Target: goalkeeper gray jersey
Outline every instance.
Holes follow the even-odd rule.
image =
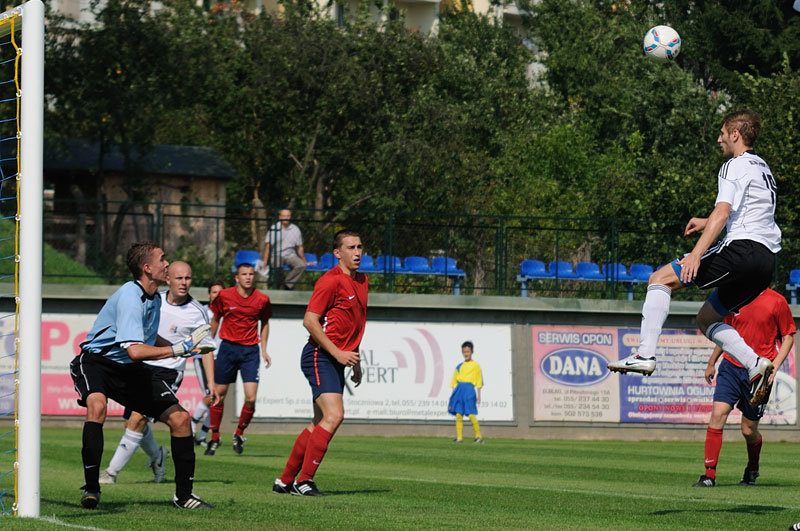
[[[158,331],[158,335],[171,343],[176,343],[183,340],[190,335],[193,330],[202,325],[209,323],[207,312],[203,306],[190,296],[183,305],[175,305],[167,302],[167,291],[158,293],[161,299],[160,321]],[[148,364],[180,371],[184,371],[187,358],[180,357],[176,358],[166,358],[158,360],[146,360]],[[214,344],[208,337],[202,340],[199,344]]]
[[[777,187],[773,176],[766,162],[749,150],[729,160],[720,168],[718,179],[718,193],[715,204],[725,202],[732,205],[726,227],[727,232],[722,244],[737,240],[751,240],[761,243],[775,253],[780,250],[781,232],[774,219],[776,203]]]

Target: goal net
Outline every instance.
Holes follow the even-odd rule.
[[[40,500],[40,419],[42,224],[42,183],[44,28],[44,8],[41,0],[32,0],[0,14],[0,514],[38,517]]]

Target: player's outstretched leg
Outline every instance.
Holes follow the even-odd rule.
[[[773,364],[767,358],[759,357],[758,361],[755,367],[749,370],[749,374],[751,383],[751,395],[750,404],[754,406],[761,404],[769,394],[769,389],[768,380],[774,369]]]
[[[652,374],[656,367],[655,353],[659,337],[664,323],[668,315],[672,291],[669,286],[659,283],[651,283],[648,287],[646,297],[642,309],[642,317],[640,333],[640,344],[638,352],[618,361],[610,362],[607,366],[610,371],[623,373],[634,372],[648,376]]]
[[[634,372],[649,376],[655,371],[656,365],[656,361],[655,356],[649,357],[644,357],[638,354],[633,354],[625,358],[607,364],[607,367],[610,371],[625,374],[629,372]]]

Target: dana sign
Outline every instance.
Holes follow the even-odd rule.
[[[607,368],[608,359],[594,351],[575,348],[566,348],[551,352],[541,359],[541,371],[546,377],[555,382],[562,384],[578,386],[587,386],[600,382],[608,376],[610,372]]]

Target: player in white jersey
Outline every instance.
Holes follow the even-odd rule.
[[[207,312],[202,305],[189,295],[192,279],[191,267],[186,263],[178,261],[169,265],[166,281],[169,289],[158,294],[162,298],[158,335],[169,342],[175,338],[186,337],[187,332],[209,322]],[[147,418],[137,412],[125,409],[126,429],[108,466],[101,474],[99,482],[104,485],[116,483],[117,476],[133,455],[140,445],[150,457],[149,466],[153,469],[155,482],[159,483],[164,480],[166,473],[166,458],[169,453],[166,448],[157,444]],[[179,357],[146,361],[157,378],[165,382],[172,392],[176,393],[182,381],[186,362],[186,357]],[[198,353],[195,357],[201,356],[204,367],[213,379],[213,342],[207,337],[197,345]],[[216,395],[212,385],[211,398],[213,401]],[[200,350],[206,354],[199,354]]]
[[[209,422],[209,407],[211,403],[210,387],[214,387],[213,385],[209,386],[209,382],[213,382],[213,372],[210,376],[205,373],[203,364],[205,359],[195,355],[194,360],[195,372],[201,389],[205,390],[206,395],[197,405],[192,413],[192,429],[194,437],[195,445],[205,446],[207,433],[210,429]],[[213,317],[213,312],[209,307],[221,290],[225,288],[223,280],[215,280],[209,285],[208,290],[209,304],[203,306],[208,316],[209,322]],[[218,350],[220,341],[218,335],[215,337],[208,336]],[[197,424],[201,424],[201,429],[196,434],[195,431]],[[214,353],[214,358],[216,358],[216,349]]]
[[[724,323],[724,318],[753,300],[770,285],[775,265],[775,255],[780,250],[781,232],[774,220],[777,187],[768,165],[751,150],[761,130],[760,117],[752,111],[742,109],[725,116],[717,141],[725,157],[729,157],[719,171],[716,204],[708,218],[691,218],[685,229],[684,236],[703,231],[692,251],[668,266],[659,269],[651,275],[643,308],[639,350],[627,357],[607,365],[610,370],[623,373],[636,372],[649,375],[656,369],[655,355],[660,333],[669,311],[671,294],[682,287],[694,285],[703,289],[716,288],[699,311],[697,321],[699,328],[705,335],[747,369],[751,382],[751,404],[758,405],[767,395],[767,383],[773,367],[770,361],[757,355],[744,341],[734,328]],[[712,247],[724,227],[727,231],[723,240]]]

